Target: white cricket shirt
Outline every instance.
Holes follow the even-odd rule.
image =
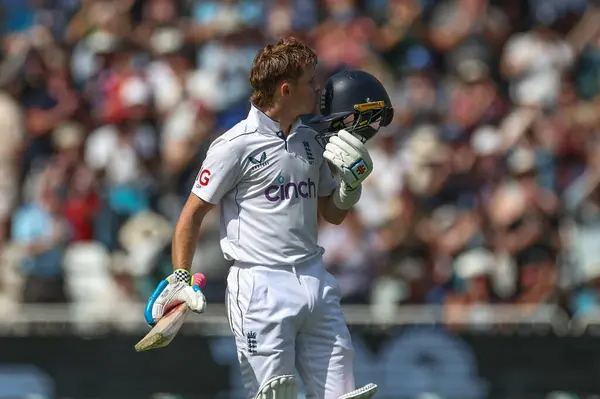
[[[294,123],[287,138],[280,129],[279,123],[271,119],[253,105],[247,118],[219,137],[211,145],[193,188],[192,192],[206,202],[221,205],[221,247],[226,259],[247,263],[270,266],[293,265],[307,260],[324,252],[317,244],[318,226],[318,197],[331,195],[337,185],[323,156],[323,149],[315,139],[316,132],[298,121]]]

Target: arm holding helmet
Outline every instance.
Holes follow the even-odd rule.
[[[335,74],[328,79],[321,91],[319,106],[321,115],[312,119],[312,123],[326,123],[327,127],[316,135],[324,144],[323,156],[336,170],[337,187],[326,204],[324,198],[319,205],[319,210],[326,220],[332,223],[341,223],[347,212],[359,201],[362,191],[362,182],[372,173],[373,163],[365,144],[383,126],[388,126],[393,118],[393,109],[389,96],[381,82],[372,75],[363,71],[343,71]]]
[[[373,170],[372,160],[365,146],[357,136],[345,130],[340,130],[336,136],[331,137],[325,148],[323,157],[335,168],[337,185],[334,191],[330,196],[319,198],[319,211],[326,221],[333,224],[339,224],[344,220],[347,213],[360,199],[362,191],[362,183]]]
[[[371,173],[373,169],[373,164],[368,151],[361,140],[355,135],[345,130],[340,130],[336,136],[331,137],[325,147],[324,158],[328,161],[336,168],[339,184],[332,196],[332,201],[336,208],[347,211],[355,205],[360,198],[362,191],[362,183]]]

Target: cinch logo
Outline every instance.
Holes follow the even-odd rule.
[[[300,197],[303,198],[311,198],[316,197],[316,183],[309,178],[308,181],[302,181],[298,183],[290,182],[286,184],[283,176],[279,176],[277,182],[280,185],[273,185],[268,187],[264,192],[265,196],[269,201],[274,202],[282,201]]]

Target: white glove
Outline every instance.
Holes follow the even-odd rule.
[[[373,164],[370,156],[366,148],[359,138],[345,130],[340,130],[337,135],[330,138],[325,148],[324,157],[326,159],[338,169],[340,177],[350,190],[356,189],[370,174],[373,168]]]
[[[361,184],[372,171],[373,167],[371,158],[366,148],[359,138],[345,130],[340,130],[336,136],[331,137],[325,148],[324,158],[336,167],[339,177],[341,181],[338,188],[333,195],[334,205],[339,209],[344,210],[348,210],[354,206],[360,198],[362,190]]]
[[[184,302],[187,304],[189,309],[197,313],[203,313],[206,307],[206,300],[201,290],[206,285],[206,279],[203,274],[197,273],[192,276],[186,269],[178,269],[159,283],[157,287],[147,302],[144,315],[147,323],[153,327],[159,319],[169,310]]]

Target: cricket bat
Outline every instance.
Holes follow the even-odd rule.
[[[164,347],[170,344],[175,337],[183,323],[188,312],[188,307],[186,303],[182,303],[173,308],[156,323],[156,324],[135,346],[136,351],[140,352]]]
[[[188,307],[186,303],[181,303],[168,311],[156,324],[135,346],[135,351],[140,352],[165,347],[171,343],[182,326],[189,311]],[[201,288],[204,288],[206,281],[205,276],[197,272],[194,276],[194,281],[198,281]]]

